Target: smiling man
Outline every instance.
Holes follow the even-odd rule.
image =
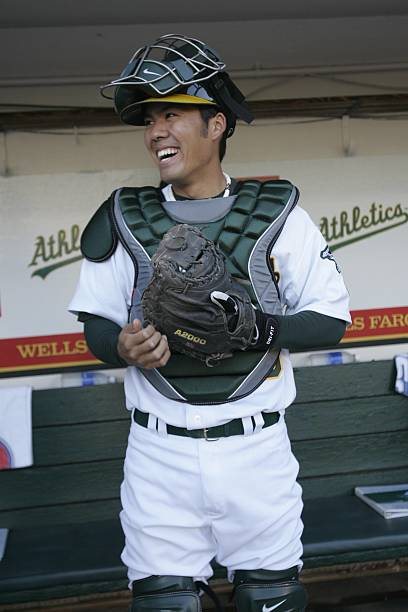
[[[305,211],[297,205],[299,192],[289,181],[237,182],[222,170],[227,138],[233,134],[238,118],[249,123],[253,118],[217,53],[198,40],[176,35],[166,35],[135,53],[119,78],[103,88],[112,91],[117,112],[124,123],[144,126],[144,144],[160,175],[161,187],[118,188],[97,211],[82,236],[83,262],[80,279],[69,309],[84,322],[86,338],[93,353],[108,364],[126,367],[125,389],[131,424],[121,490],[121,522],[126,539],[122,559],[128,568],[129,584],[133,594],[131,612],[146,610],[192,612],[201,611],[200,592],[209,590],[213,559],[226,568],[234,587],[234,600],[238,612],[300,612],[306,609],[306,594],[298,575],[302,566],[302,489],[297,482],[298,464],[291,451],[284,416],[296,393],[289,351],[336,345],[350,321],[347,292],[335,260],[322,256],[327,245]],[[151,260],[173,229],[180,252],[187,247],[176,230],[186,224],[200,231],[200,238],[222,250],[229,272],[248,300],[250,317],[249,342],[228,355],[216,366],[179,351],[174,336],[166,335],[163,320],[154,325],[144,323],[142,304],[152,276]],[[225,301],[215,301],[232,331],[238,333],[237,317],[228,312],[235,299],[224,293]],[[190,335],[177,329],[177,340]],[[201,339],[190,334],[200,351]]]

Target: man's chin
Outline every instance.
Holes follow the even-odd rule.
[[[169,169],[164,169],[160,171],[160,177],[161,181],[167,184],[172,184],[173,182],[177,182],[178,177],[179,179],[179,175],[177,172],[173,172]]]

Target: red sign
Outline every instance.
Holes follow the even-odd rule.
[[[30,370],[41,370],[76,366],[81,365],[97,365],[101,363],[89,350],[82,332],[81,333],[67,334],[16,338],[0,340],[0,373],[15,372]]]
[[[11,453],[7,445],[0,439],[0,470],[4,470],[12,467],[12,464]]]
[[[348,328],[344,337],[341,343],[350,343],[369,342],[375,344],[380,344],[384,341],[400,341],[408,338],[408,306],[402,306],[400,307],[393,307],[359,310],[355,310],[351,312],[352,318],[352,323]]]

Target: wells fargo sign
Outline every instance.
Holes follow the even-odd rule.
[[[0,373],[8,374],[12,372],[31,371],[46,371],[68,367],[92,365],[93,366],[102,363],[95,358],[89,350],[82,333],[15,338],[0,340]]]
[[[348,328],[344,337],[341,343],[370,344],[378,344],[379,342],[389,341],[393,342],[406,341],[408,337],[408,307],[403,307],[381,308],[362,310],[355,310],[351,312],[352,318],[352,323]]]

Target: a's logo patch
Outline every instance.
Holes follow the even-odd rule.
[[[330,250],[329,246],[327,244],[326,246],[320,253],[320,257],[323,259],[328,259],[334,263],[337,271],[340,275],[341,271],[333,255]]]

